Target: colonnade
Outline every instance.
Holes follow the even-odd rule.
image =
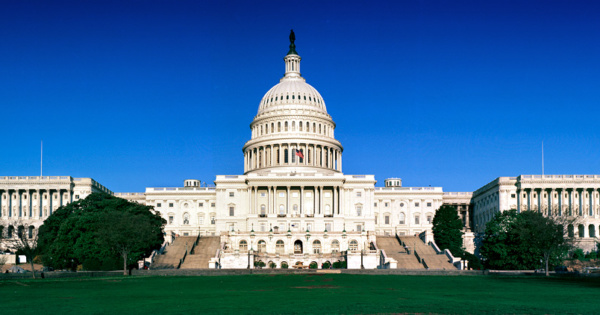
[[[276,215],[279,217],[311,217],[318,216],[331,217],[342,214],[341,210],[344,206],[344,190],[339,186],[248,186],[248,202],[250,209],[250,214],[255,214],[261,216]],[[285,200],[283,210],[277,206],[277,192],[285,189]],[[294,192],[299,192],[298,203],[292,203],[290,195]],[[324,195],[328,192],[332,193],[332,200],[331,204],[324,200]],[[265,193],[265,197],[259,197],[259,193]],[[310,197],[305,196],[307,192],[311,192]]]
[[[332,125],[325,123],[320,123],[298,120],[286,120],[284,121],[258,123],[253,125],[251,131],[252,139],[265,135],[274,134],[294,132],[301,132],[334,138],[334,128]]]
[[[517,209],[524,211],[539,211],[545,215],[562,216],[574,216],[585,217],[600,216],[600,188],[526,188],[517,190]]]
[[[341,171],[342,167],[341,151],[339,148],[305,143],[289,143],[285,144],[273,144],[255,147],[246,149],[244,154],[245,168],[245,172],[266,167],[281,166],[313,166],[331,169]]]
[[[45,218],[52,214],[54,210],[62,205],[69,203],[73,201],[73,191],[70,189],[23,189],[17,188],[13,189],[9,188],[0,190],[0,202],[1,216],[8,218]]]

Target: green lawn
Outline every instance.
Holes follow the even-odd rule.
[[[302,313],[369,313],[457,313],[474,314],[495,313],[521,314],[600,313],[600,278],[553,278],[531,277],[467,276],[417,276],[320,274],[316,275],[265,275],[186,277],[150,277],[18,280],[0,280],[0,309],[15,314],[33,313],[40,314],[60,314],[71,313],[104,314],[143,313],[149,314],[182,313],[194,314],[221,313],[241,314]]]

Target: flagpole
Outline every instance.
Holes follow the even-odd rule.
[[[544,174],[544,151],[543,140],[542,143],[542,177]]]
[[[44,176],[43,175],[43,140],[41,140],[41,150],[40,167],[40,177]]]

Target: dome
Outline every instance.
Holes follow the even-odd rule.
[[[321,113],[327,114],[325,103],[322,97],[317,90],[310,85],[302,78],[290,78],[284,77],[281,82],[270,89],[261,100],[257,115],[260,115],[270,111],[295,108],[302,109],[308,109],[323,112]]]

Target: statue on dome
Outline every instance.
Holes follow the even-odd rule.
[[[293,30],[294,29],[292,29],[289,36],[290,44],[289,49],[290,47],[290,49],[287,55],[292,55],[290,54],[296,55],[298,54],[295,49],[295,34]]]

